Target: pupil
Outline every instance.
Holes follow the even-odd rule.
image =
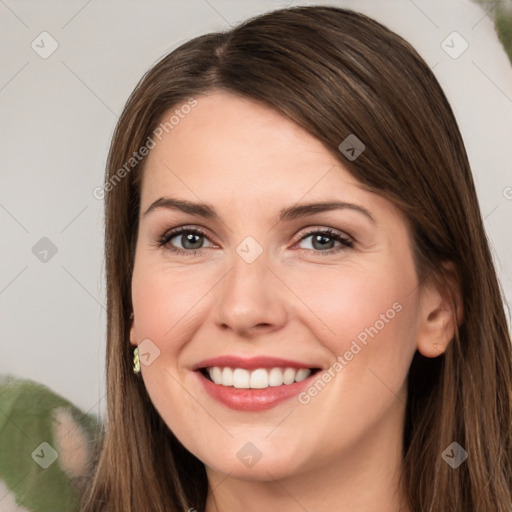
[[[184,247],[187,247],[187,242],[188,243],[190,242],[194,246],[193,237],[200,238],[200,236],[196,234],[190,233],[186,235],[184,235],[185,237],[186,243],[182,245],[184,245]],[[197,247],[189,247],[187,248],[195,249],[199,247]],[[199,242],[197,240],[195,243],[200,245],[200,239]]]
[[[326,243],[330,243],[328,242],[330,239],[332,242],[331,238],[322,234],[319,234],[314,237],[313,245],[315,245],[315,242],[319,242],[321,244],[320,247],[321,248],[325,248]],[[327,240],[327,242],[325,242],[326,240]]]

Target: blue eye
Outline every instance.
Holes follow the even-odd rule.
[[[165,247],[173,253],[191,256],[195,255],[206,248],[202,246],[205,240],[209,240],[206,233],[197,228],[192,228],[182,227],[164,233],[158,240],[157,247]],[[298,241],[301,242],[312,236],[312,245],[313,249],[301,249],[326,255],[336,253],[354,246],[353,241],[347,236],[340,232],[327,228],[328,229],[310,231]],[[176,247],[171,241],[174,239],[180,240],[182,247]],[[331,246],[332,242],[337,242],[340,244],[336,249]]]

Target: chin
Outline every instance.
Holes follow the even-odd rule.
[[[250,456],[252,448],[246,446],[237,452],[241,454],[226,458],[226,451],[219,455],[221,461],[219,464],[219,459],[212,460],[211,453],[207,458],[199,457],[203,462],[208,470],[228,475],[232,478],[248,481],[256,481],[267,482],[288,477],[302,472],[301,467],[297,465],[297,457],[292,454],[286,455],[279,448],[274,447],[271,454],[262,452],[261,451],[259,456],[255,450]]]

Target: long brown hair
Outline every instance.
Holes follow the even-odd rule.
[[[411,510],[434,512],[510,512],[512,508],[512,449],[511,384],[512,354],[501,292],[491,257],[465,148],[452,109],[429,67],[406,41],[379,23],[357,12],[328,6],[303,6],[273,11],[251,19],[228,31],[197,36],[163,58],[145,74],[128,100],[115,131],[107,163],[105,194],[106,221],[105,236],[107,295],[107,351],[106,358],[108,413],[101,449],[88,491],[83,496],[82,512],[163,512],[193,509],[204,512],[208,486],[204,465],[180,444],[155,410],[140,378],[132,374],[132,347],[129,342],[131,303],[131,280],[138,226],[141,175],[145,159],[126,165],[147,141],[169,109],[216,89],[258,100],[277,109],[322,142],[356,179],[399,206],[409,219],[417,272],[421,283],[430,278],[449,294],[450,277],[445,270],[448,261],[459,282],[464,318],[446,352],[437,358],[426,358],[416,352],[409,371],[402,469]],[[339,143],[353,133],[367,146],[358,158],[350,162],[338,149]],[[466,461],[455,470],[442,459],[443,450],[455,441],[469,453]]]

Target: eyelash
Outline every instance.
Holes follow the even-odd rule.
[[[305,234],[299,239],[297,243],[302,241],[312,235],[321,234],[340,242],[343,246],[336,248],[323,251],[309,249],[300,249],[306,251],[310,251],[325,255],[330,255],[347,249],[348,248],[353,248],[354,244],[352,240],[338,232],[330,228],[319,230],[314,230]],[[157,247],[166,247],[172,238],[182,234],[194,234],[208,238],[208,234],[197,228],[193,228],[181,227],[164,233],[157,241]],[[182,249],[171,246],[167,247],[167,249],[176,254],[180,255],[193,256],[205,249],[205,248],[189,250]]]

